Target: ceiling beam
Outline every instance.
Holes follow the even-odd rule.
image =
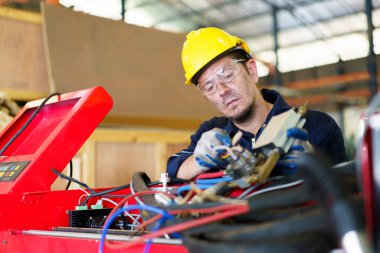
[[[308,24],[312,25],[329,21],[335,19],[347,17],[358,13],[365,13],[361,10],[354,10],[356,11],[352,11],[342,14],[331,17],[324,17],[316,19]],[[268,30],[264,32],[253,32],[243,37],[246,39],[254,38],[260,35],[266,34],[270,34],[271,33],[270,26],[268,26]],[[252,15],[242,17],[240,21],[249,22],[247,21],[252,20],[258,18],[256,15]],[[293,25],[290,25],[286,27],[281,27],[281,31],[285,31],[293,29],[299,27],[298,23]],[[223,23],[220,23],[220,27],[225,28],[228,30],[228,26],[232,26],[231,22],[227,22]],[[378,10],[380,7],[379,7],[373,10]]]
[[[357,72],[340,75],[333,76],[321,77],[314,79],[302,80],[286,84],[286,87],[292,89],[302,90],[306,90],[326,88],[326,87],[344,83],[345,84],[353,82],[357,82],[367,80],[369,79],[369,75],[367,71],[363,71],[361,72]],[[380,75],[380,71],[379,70],[378,75]]]
[[[193,15],[194,15],[194,11],[190,11],[180,15],[176,15],[170,16],[160,20],[156,21],[153,27],[155,27],[162,23],[177,21],[178,19],[189,18]],[[233,3],[230,1],[226,1],[213,5],[211,5],[208,7],[197,10],[197,15],[202,15],[202,16],[207,12],[214,9],[218,9],[228,4],[229,4]],[[244,0],[239,0],[232,2],[235,4],[237,4]]]
[[[197,22],[193,21],[193,22],[196,27],[213,26],[217,26],[217,24],[211,19],[202,14],[197,10],[193,8],[181,0],[176,0],[176,3],[178,3],[183,7],[179,8],[178,8],[176,4],[174,4],[170,3],[170,0],[161,0],[161,2],[163,2],[168,5],[166,6],[169,8],[175,8],[177,12],[181,13],[182,16],[186,16],[190,14],[189,16],[193,18],[194,16],[199,17],[202,21],[202,23]],[[157,26],[157,22],[151,26],[153,28]],[[185,11],[185,10],[189,10],[190,11]]]
[[[229,20],[231,21],[224,22],[220,22],[216,25],[221,28],[227,28],[225,27],[231,24],[236,23],[237,23],[243,20],[248,20],[254,18],[259,18],[271,14],[271,8],[267,11],[260,12],[253,15],[252,14],[252,13],[246,16],[242,16]],[[241,2],[246,1],[247,0],[236,0],[234,1],[226,1],[213,5],[211,5],[208,7],[197,10],[197,15],[201,15],[203,17],[208,14],[206,13],[211,10],[220,9],[225,6],[231,4],[237,5]],[[191,18],[191,16],[195,14],[192,10],[188,12],[180,15],[176,15],[172,16],[156,21],[155,24],[151,27],[156,27],[160,24],[167,22],[171,22],[178,21],[178,19],[186,19]],[[329,1],[327,0],[304,0],[297,3],[298,6],[303,6],[323,1]],[[252,4],[253,3],[255,2],[251,0]]]
[[[309,105],[315,106],[326,107],[330,105],[344,105],[348,106],[357,105],[367,105],[369,100],[370,95],[370,91],[365,88],[361,88],[363,89],[359,89],[348,91],[339,92],[331,94],[321,94],[305,96],[297,98],[285,97],[287,103],[292,106],[301,106],[307,101]]]
[[[310,39],[302,41],[301,41],[285,45],[283,45],[279,48],[284,49],[302,45],[305,45],[309,43],[315,42],[315,39]],[[360,34],[365,35],[366,31],[367,30],[357,30],[359,31],[344,32],[335,34],[329,38],[327,39],[331,39],[348,35],[356,34]],[[273,49],[272,45],[271,47],[266,47],[255,52],[261,52],[270,50],[274,50]],[[256,37],[256,39],[258,38],[260,37]],[[377,28],[379,28],[378,26]]]
[[[237,24],[241,22],[245,22],[249,20],[256,19],[258,19],[271,15],[271,9],[268,9],[268,11],[266,11],[258,13],[250,13],[250,14],[246,16],[242,16],[234,18],[222,23],[220,23],[220,26],[225,27]],[[315,3],[329,1],[327,0],[315,0],[313,1],[306,1],[299,3],[297,3],[297,7],[293,7],[296,8],[303,7],[308,5],[315,4]],[[280,5],[278,9],[283,10],[283,9]]]

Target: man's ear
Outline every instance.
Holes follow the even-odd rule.
[[[248,68],[248,73],[249,73],[251,77],[254,81],[256,84],[258,81],[258,75],[256,63],[254,59],[250,59],[246,62],[247,70]]]

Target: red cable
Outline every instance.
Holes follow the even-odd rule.
[[[141,196],[141,195],[156,194],[161,193],[172,198],[176,198],[176,196],[169,193],[153,190],[145,190],[147,191],[142,191],[131,194],[126,197],[118,203],[119,204],[115,206],[107,217],[107,218],[104,223],[105,225],[107,221],[108,222],[109,217],[110,217],[121,207],[130,199],[134,197]],[[111,244],[105,238],[105,247],[109,246],[107,247],[113,248],[114,246],[115,245]]]
[[[233,205],[228,205],[231,207],[236,207],[231,210],[226,211],[203,217],[178,224],[155,231],[148,234],[140,237],[132,242],[123,243],[116,245],[112,245],[114,249],[129,248],[137,245],[146,241],[163,235],[181,231],[209,223],[229,217],[245,213],[249,210],[248,204],[243,204],[245,205],[239,204],[239,205],[235,204]],[[176,210],[179,211],[184,211],[182,210]]]
[[[174,210],[170,211],[169,213],[173,215],[185,213],[212,213],[229,210],[230,209],[235,209],[235,206],[237,205],[226,204],[225,205],[215,206],[217,207],[201,208],[197,209],[197,208],[188,209],[184,209]],[[141,229],[154,222],[162,217],[162,215],[157,215],[153,217],[144,222],[138,226],[137,230]]]
[[[217,178],[225,176],[225,172],[223,171],[219,171],[217,172],[205,173],[198,175],[195,179],[195,180],[200,179],[202,179]]]

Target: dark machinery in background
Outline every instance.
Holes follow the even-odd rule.
[[[0,252],[29,252],[36,247],[42,252],[105,252],[172,252],[331,252],[336,249],[341,249],[345,252],[379,252],[379,205],[380,165],[376,158],[380,137],[378,133],[380,127],[379,98],[374,99],[365,116],[365,130],[358,148],[359,158],[356,162],[350,162],[332,167],[322,155],[313,153],[306,141],[307,135],[302,129],[304,122],[303,115],[307,110],[306,106],[288,111],[273,118],[252,153],[237,145],[238,135],[231,145],[215,146],[215,151],[229,164],[224,171],[202,174],[191,182],[178,179],[170,179],[163,173],[159,181],[153,181],[143,172],[135,173],[130,184],[108,189],[94,189],[61,172],[112,106],[112,100],[103,88],[97,87],[92,89],[66,94],[27,104],[0,136],[0,197],[2,204],[0,211],[0,233],[2,240]],[[58,175],[82,186],[81,190],[50,191],[50,185]]]

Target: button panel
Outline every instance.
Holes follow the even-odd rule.
[[[23,170],[28,164],[31,161],[20,161],[16,162],[12,162],[0,163],[0,182],[7,182],[14,181],[17,177]]]

